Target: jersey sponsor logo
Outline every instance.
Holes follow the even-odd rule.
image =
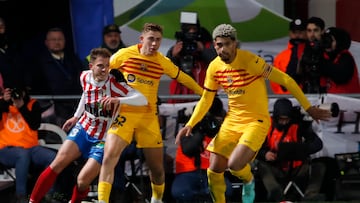
[[[127,77],[127,81],[130,83],[132,83],[136,81],[139,83],[148,85],[153,86],[154,84],[155,83],[151,80],[148,80],[143,78],[137,77],[133,74],[129,74]]]
[[[238,89],[234,90],[227,90],[227,93],[230,95],[241,95],[245,94],[245,90],[241,89]]]
[[[153,84],[154,84],[152,80],[148,80],[141,78],[139,78],[136,80],[140,83],[148,85],[153,86]]]
[[[98,101],[95,103],[85,104],[85,111],[86,111],[90,113],[96,117],[98,117],[111,118],[113,114],[113,109],[109,110],[103,109],[103,108]]]
[[[127,81],[132,83],[133,82],[137,79],[136,78],[134,74],[131,74],[127,75]]]

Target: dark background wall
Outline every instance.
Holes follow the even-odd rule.
[[[17,43],[17,44],[36,49],[38,46],[43,44],[44,35],[49,27],[59,27],[65,30],[68,48],[73,48],[71,22],[69,4],[69,0],[35,0],[31,1],[23,0],[0,0],[0,17],[5,19],[10,40]]]
[[[308,18],[308,0],[284,0],[284,15],[289,18],[292,19],[299,18],[304,19]]]
[[[356,41],[360,41],[360,15],[358,14],[360,10],[360,1],[358,0],[337,0],[336,5],[336,26],[344,28],[349,31],[350,31],[352,39]]]

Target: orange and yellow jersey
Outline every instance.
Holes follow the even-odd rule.
[[[149,56],[144,55],[140,53],[141,44],[137,44],[127,48],[123,48],[118,51],[111,57],[110,62],[110,69],[119,69],[123,74],[128,84],[129,85],[143,94],[147,98],[149,105],[148,107],[144,107],[134,106],[132,107],[128,106],[125,108],[134,108],[138,110],[140,108],[150,108],[152,112],[156,111],[158,91],[161,76],[164,74],[168,75],[169,77],[177,80],[181,83],[193,90],[197,94],[201,95],[203,90],[191,77],[184,73],[166,57],[159,52],[156,52],[156,54]]]
[[[228,96],[228,113],[227,117],[240,121],[247,122],[253,121],[256,118],[265,118],[269,120],[268,100],[265,79],[268,79],[282,85],[288,89],[299,102],[304,109],[308,109],[311,105],[299,87],[293,79],[285,73],[267,64],[265,60],[249,51],[237,49],[236,57],[231,64],[224,63],[219,57],[215,58],[210,64],[207,71],[204,86],[205,92],[216,92],[220,86],[222,87]],[[202,98],[196,108],[191,119],[186,125],[194,126],[198,122],[199,122],[205,112],[210,108],[211,104],[208,99]],[[203,97],[207,97],[210,94],[204,93]]]

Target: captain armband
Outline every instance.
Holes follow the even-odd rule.
[[[268,79],[268,78],[271,73],[273,69],[273,66],[266,63],[265,62],[263,69],[262,76],[267,79]]]
[[[180,73],[180,69],[179,67],[177,74],[173,79],[177,79]]]

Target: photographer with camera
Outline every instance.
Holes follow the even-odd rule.
[[[201,26],[198,18],[196,13],[186,12],[181,12],[181,31],[175,32],[175,37],[177,41],[175,45],[170,48],[167,53],[167,57],[175,64],[184,72],[193,77],[196,82],[201,86],[203,86],[207,68],[211,60],[216,57],[216,53],[212,46],[212,39],[210,34],[208,30]],[[183,85],[179,83],[175,80],[172,80],[170,84],[170,94],[194,94],[194,92]],[[189,102],[190,100],[171,99],[169,102],[172,103]]]
[[[308,184],[316,184],[318,189],[321,187],[322,179],[316,178],[309,178],[310,155],[315,153],[321,150],[323,146],[323,142],[313,130],[312,127],[312,121],[305,121],[300,111],[300,108],[292,106],[292,102],[286,98],[279,98],[274,104],[271,125],[267,136],[256,158],[258,160],[257,164],[258,168],[257,174],[262,181],[267,192],[267,201],[275,201],[279,202],[284,200],[297,201],[301,199],[301,196],[294,190],[290,190],[285,196],[283,192],[288,182],[290,176],[302,190],[305,189]],[[298,151],[296,152],[285,151],[286,147],[280,148],[280,145],[285,143],[296,143],[295,145],[290,145],[294,150],[298,145]],[[298,157],[286,158],[279,153],[286,154],[290,154]],[[302,144],[297,145],[297,143],[304,143]]]
[[[177,149],[176,153],[175,164],[176,169],[175,174],[175,178],[172,185],[172,197],[178,201],[176,202],[197,202],[201,200],[211,200],[210,193],[208,188],[207,175],[206,171],[209,166],[209,162],[210,152],[206,148],[210,141],[217,133],[226,114],[225,110],[224,110],[222,101],[216,96],[208,113],[193,129],[193,136],[182,137],[180,144]],[[230,196],[232,192],[231,187],[231,183],[227,180],[227,187],[226,196]],[[189,116],[182,119],[185,120],[189,120]]]
[[[326,92],[331,93],[360,93],[360,86],[358,72],[356,63],[352,55],[349,50],[351,43],[351,38],[349,33],[345,30],[341,28],[331,27],[326,30],[323,38],[328,40],[328,46],[323,48],[325,49],[324,59],[320,67],[320,72],[322,77],[321,82],[326,88]]]
[[[318,17],[312,17],[307,20],[306,29],[307,40],[304,51],[301,57],[298,68],[297,72],[300,77],[300,85],[304,93],[325,93],[326,88],[320,84],[320,79],[321,75],[320,70],[320,65],[323,58],[324,51],[323,47],[326,46],[322,38],[323,34],[324,34],[325,24],[324,20]]]
[[[304,51],[301,57],[298,67],[297,73],[300,78],[300,85],[304,93],[326,93],[326,87],[321,81],[322,74],[320,70],[323,62],[324,57],[325,49],[331,46],[331,41],[324,35],[325,29],[325,24],[324,20],[318,17],[312,17],[307,20],[306,30],[307,40]]]
[[[40,106],[37,100],[31,98],[25,88],[6,88],[0,98],[0,111],[1,115],[0,126],[0,163],[8,167],[15,167],[16,183],[16,194],[17,202],[23,203],[28,202],[27,195],[28,190],[27,186],[28,176],[31,167],[29,166],[44,168],[48,166],[55,157],[56,152],[50,149],[38,145],[38,128],[40,127],[41,119],[41,113]]]
[[[351,43],[351,39],[349,33],[342,29],[334,27],[328,28],[326,33],[324,29],[326,23],[320,18],[312,17],[308,20],[307,27],[307,32],[308,42],[305,47],[304,52],[300,61],[298,73],[302,76],[302,85],[304,93],[360,93],[360,88],[358,74],[355,61],[349,50]]]

